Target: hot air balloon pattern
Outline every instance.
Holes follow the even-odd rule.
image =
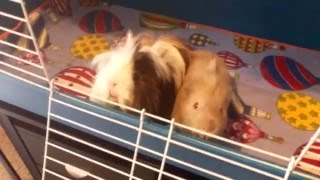
[[[285,92],[280,94],[278,98],[277,103],[276,105],[281,118],[290,125],[298,129],[308,131],[314,131],[318,128],[320,127],[320,101],[304,93],[298,92]]]
[[[237,69],[243,67],[252,68],[252,66],[244,62],[243,61],[240,57],[229,51],[220,51],[216,54],[220,57],[224,59],[225,63],[229,69]]]
[[[246,104],[239,95],[236,91],[237,90],[234,90],[231,97],[231,102],[230,104],[236,112],[238,114],[244,114],[265,119],[271,119],[271,114],[260,109]]]
[[[247,116],[243,115],[233,120],[229,120],[225,133],[227,137],[228,138],[235,141],[243,143],[251,143],[259,139],[266,139],[275,142],[279,143],[283,143],[284,139],[281,137],[271,135],[259,129],[259,127],[250,119]]]
[[[171,30],[179,28],[192,29],[198,29],[198,27],[197,26],[187,22],[173,18],[163,15],[147,12],[142,12],[141,14],[140,12],[139,22],[142,27],[147,28],[154,30]]]
[[[267,41],[262,40],[250,37],[243,36],[239,35],[235,35],[234,38],[234,45],[238,48],[246,52],[251,53],[259,53],[264,51],[268,49],[274,49],[283,50],[286,48],[282,45],[278,44],[273,44]]]
[[[98,34],[88,34],[90,35],[86,35],[82,36],[75,40],[71,46],[70,50],[72,55],[73,55],[77,58],[85,60],[90,60],[96,55],[106,51],[109,50],[110,46],[107,40],[102,36]]]
[[[206,46],[213,45],[217,45],[217,43],[210,39],[207,35],[199,33],[194,33],[189,37],[189,41],[192,45],[197,46],[203,47]]]
[[[306,171],[315,175],[320,176],[320,157],[320,142],[314,142],[309,149],[303,156],[301,160],[297,165],[297,169]],[[294,157],[297,158],[299,158],[298,157],[307,144],[308,143],[304,143],[297,148],[294,154]]]
[[[293,59],[283,56],[267,56],[263,58],[260,64],[260,69],[261,73],[265,80],[275,87],[286,90],[301,90],[306,89],[312,86],[320,83],[320,78],[316,77],[301,64]]]
[[[29,19],[33,29],[33,32],[35,36],[38,47],[41,49],[49,48],[56,49],[57,47],[56,45],[52,44],[46,27],[45,24],[45,20],[40,13],[40,12],[35,11],[29,14]],[[17,38],[19,39],[15,38],[17,36],[9,36],[7,41],[12,41],[17,45],[21,47],[35,51],[35,48],[33,43],[32,40],[23,37]],[[19,28],[16,30],[22,33],[30,35],[29,29],[28,28],[26,24],[21,24]]]
[[[79,22],[79,25],[80,29],[87,33],[103,33],[120,31],[124,30],[124,28],[120,21],[120,19],[114,14],[108,11],[104,10],[96,10],[89,12],[82,17]]]
[[[61,91],[61,92],[76,96],[81,98],[88,99],[90,99],[88,95],[92,86],[96,72],[93,70],[89,68],[81,66],[73,66],[63,70],[55,75],[53,78],[54,89]]]

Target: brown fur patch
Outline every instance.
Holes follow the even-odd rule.
[[[133,106],[139,109],[145,108],[147,112],[160,116],[164,118],[170,119],[170,115],[173,107],[175,96],[175,92],[173,80],[169,82],[164,81],[162,78],[157,76],[155,68],[153,61],[149,55],[145,53],[136,53],[138,54],[135,59],[134,64],[134,70],[133,79],[135,84],[134,87],[134,102]]]

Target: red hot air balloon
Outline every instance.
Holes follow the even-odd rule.
[[[283,143],[284,139],[283,138],[270,135],[262,131],[254,124],[252,120],[251,120],[247,117],[243,115],[242,116],[234,120],[229,120],[228,125],[225,132],[228,138],[242,143],[250,143],[256,141],[256,140],[261,138],[270,140],[279,143]]]
[[[95,10],[91,11],[86,14],[80,19],[79,24],[80,29],[87,33],[104,33],[120,31],[124,30],[124,28],[118,16],[117,16],[113,13],[109,11],[103,10]]]
[[[217,53],[219,57],[223,58],[226,64],[229,69],[237,69],[243,67],[252,68],[252,66],[248,64],[243,62],[241,58],[240,58],[236,55],[231,52],[227,51],[221,51]]]
[[[77,96],[81,98],[88,99],[90,97],[86,94],[89,94],[96,72],[93,70],[86,67],[79,66],[75,66],[66,69],[57,74],[54,78],[54,88],[62,92]]]
[[[316,142],[314,143],[313,143],[307,152],[303,157],[299,163],[297,165],[297,169],[303,170],[316,175],[320,176],[320,142]],[[305,143],[298,147],[294,154],[295,158],[297,158],[305,147],[307,143]]]

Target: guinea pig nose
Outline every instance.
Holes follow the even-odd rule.
[[[118,84],[114,82],[112,84],[111,82],[111,87],[114,87]]]

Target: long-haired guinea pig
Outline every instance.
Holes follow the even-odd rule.
[[[183,84],[177,95],[172,115],[176,122],[213,134],[222,136],[228,120],[228,107],[231,101],[232,87],[232,80],[223,59],[219,58],[216,54],[210,51],[200,50],[192,51],[191,59]],[[194,132],[191,133],[199,137],[207,139],[208,137],[207,137]],[[190,132],[187,130],[183,130],[181,131]]]
[[[134,36],[132,32],[128,31],[125,37],[109,51],[98,55],[94,57],[92,64],[97,73],[91,91],[90,100],[104,105],[108,105],[95,97],[97,97],[138,109],[145,108],[146,112],[169,119],[171,115],[172,110],[177,92],[181,85],[187,66],[187,62],[188,52],[182,41],[173,37],[163,37],[155,38],[149,34],[139,34]]]

